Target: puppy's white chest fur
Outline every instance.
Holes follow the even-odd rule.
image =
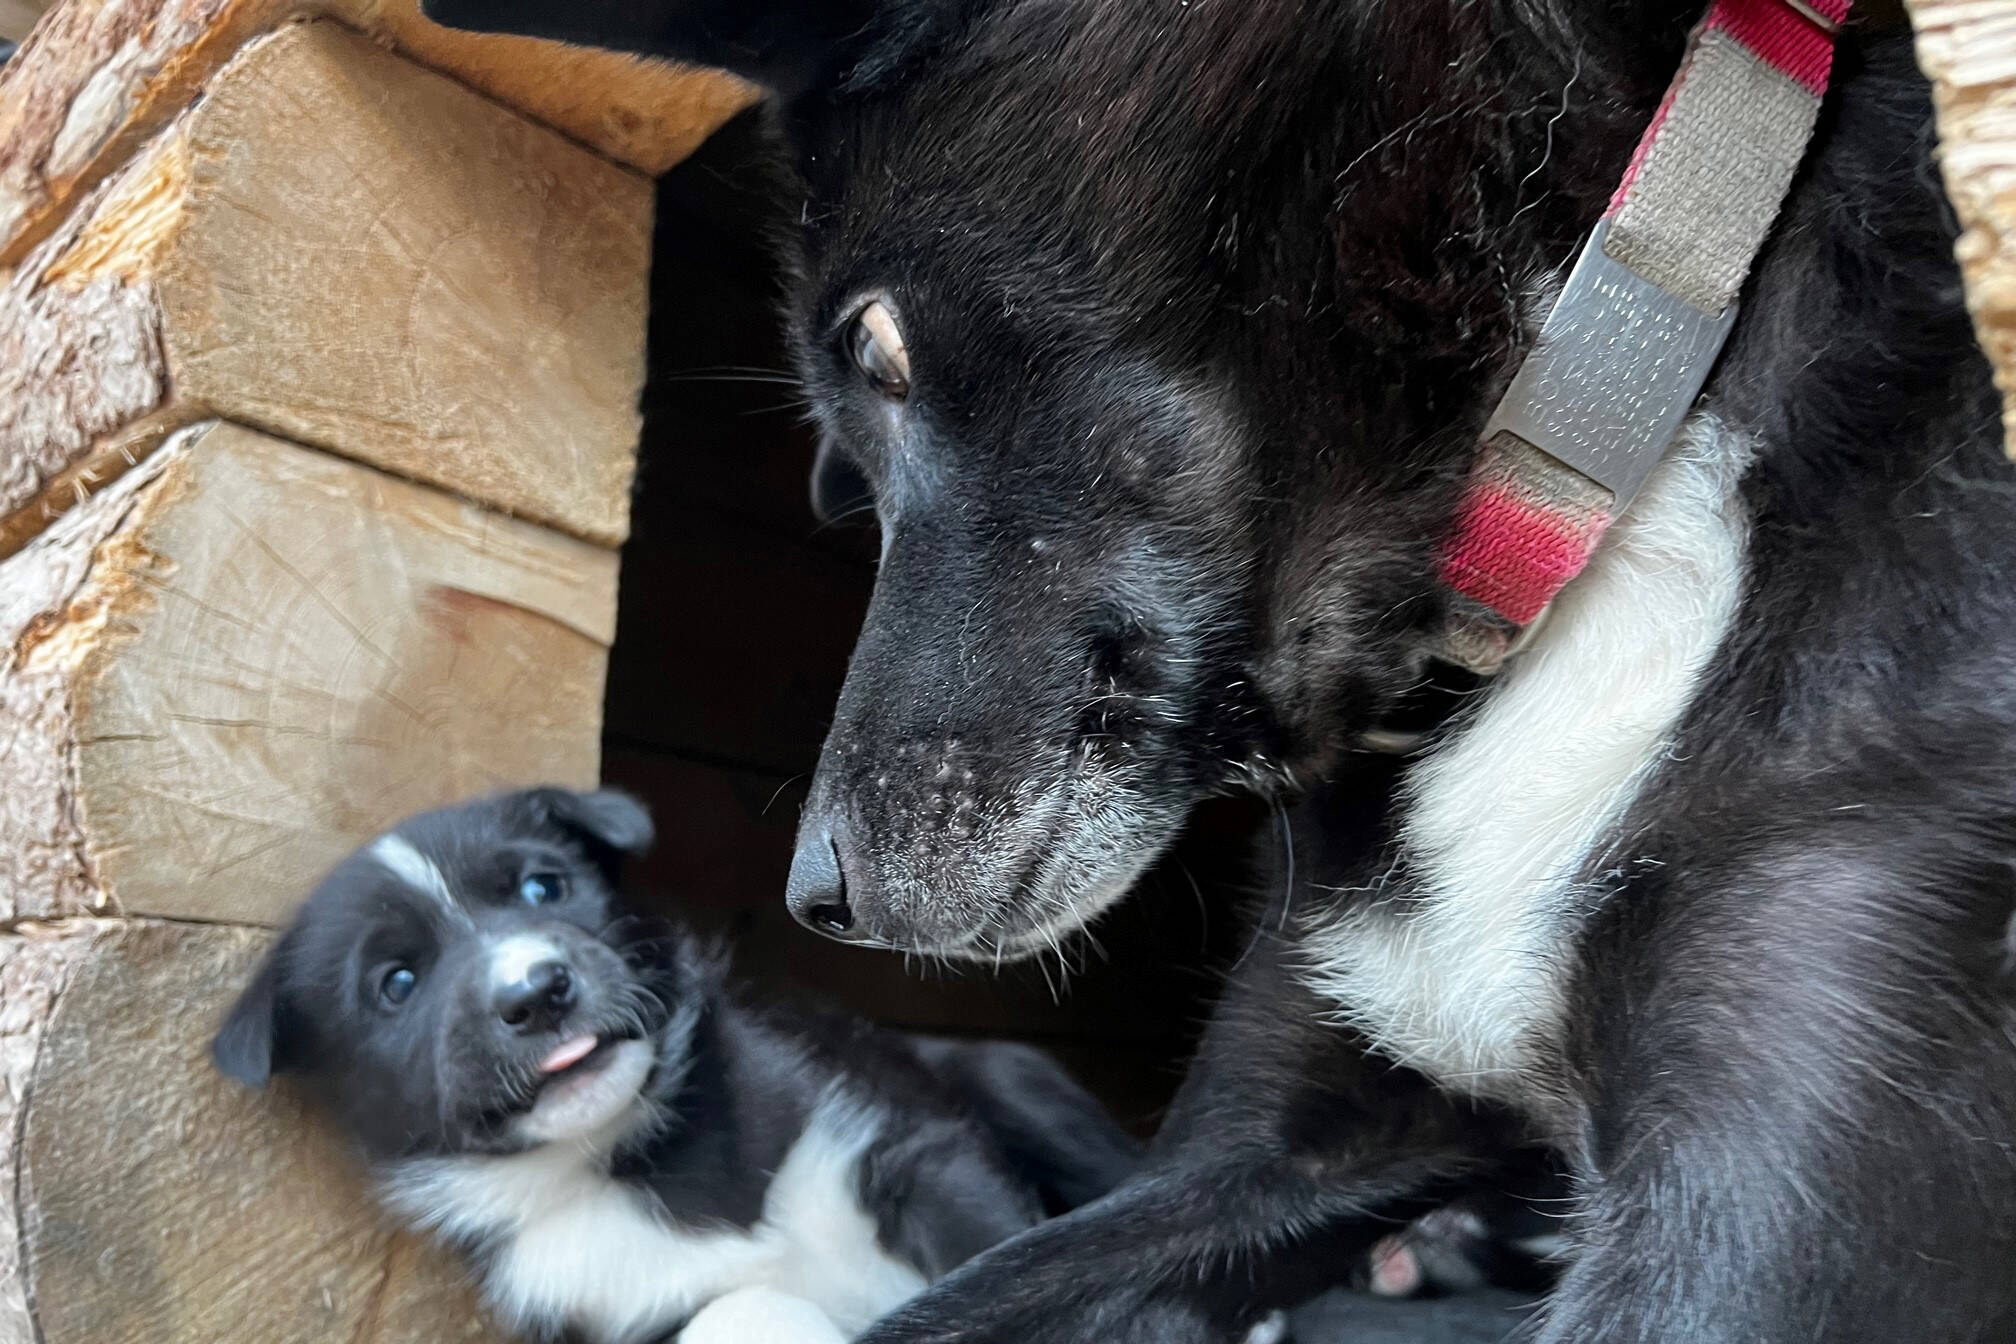
[[[607,1146],[558,1143],[508,1158],[453,1158],[410,1164],[387,1183],[392,1206],[449,1238],[493,1241],[498,1248],[484,1275],[484,1291],[493,1311],[513,1326],[568,1323],[602,1344],[653,1338],[729,1292],[775,1288],[818,1307],[848,1337],[925,1286],[921,1274],[884,1251],[857,1194],[858,1162],[880,1128],[881,1117],[836,1095],[823,1101],[769,1183],[761,1219],[749,1229],[684,1224],[641,1191],[607,1176]]]
[[[1703,668],[1724,638],[1741,601],[1747,526],[1736,491],[1749,454],[1742,443],[1709,417],[1695,419],[1626,514],[1612,528],[1583,575],[1562,592],[1535,642],[1508,666],[1478,712],[1410,771],[1401,843],[1410,882],[1377,883],[1345,910],[1304,927],[1305,980],[1384,1053],[1462,1091],[1519,1099],[1521,1076],[1561,1028],[1568,957],[1579,922],[1575,882],[1666,753]]]

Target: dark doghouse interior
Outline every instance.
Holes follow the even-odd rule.
[[[905,966],[900,957],[834,945],[796,926],[781,900],[797,817],[873,582],[876,545],[872,520],[822,529],[809,512],[808,481],[815,440],[787,371],[778,310],[778,270],[764,239],[771,198],[757,172],[755,118],[735,121],[661,182],[654,271],[651,362],[632,538],[624,551],[620,612],[606,704],[605,777],[651,803],[661,839],[636,876],[642,890],[733,939],[741,972],[913,1030],[1022,1037],[1052,1049],[1128,1121],[1147,1127],[1166,1100],[1236,933],[1222,892],[1236,877],[1254,818],[1242,807],[1211,814],[1145,884],[1143,892],[1073,951],[1080,969],[1066,978],[1054,962],[991,973]]]

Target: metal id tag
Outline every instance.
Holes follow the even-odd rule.
[[[1586,475],[1614,494],[1613,516],[1622,510],[1657,465],[1698,395],[1736,319],[1736,302],[1714,316],[1665,291],[1610,257],[1604,249],[1608,220],[1593,230],[1537,340],[1485,427],[1484,438],[1507,431]]]

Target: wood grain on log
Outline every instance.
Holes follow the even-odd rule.
[[[232,425],[187,429],[0,567],[0,740],[8,743],[9,787],[0,793],[0,921],[118,911],[232,921],[276,921],[342,852],[405,813],[484,789],[545,779],[584,784],[596,779],[603,676],[614,627],[615,555],[425,488]]]
[[[108,199],[115,210],[123,180],[109,185],[39,253],[0,284],[0,556],[9,555],[61,510],[125,464],[124,460],[95,473],[88,469],[111,444],[132,438],[132,429],[161,406],[167,397],[167,372],[160,340],[158,298],[151,273],[108,274],[67,284],[50,283],[46,273],[51,262],[67,255]],[[126,460],[138,456],[127,446]]]
[[[362,1173],[337,1141],[282,1086],[256,1095],[215,1075],[204,1058],[208,1037],[270,940],[263,931],[139,922],[77,921],[0,937],[0,1236],[0,1338],[51,1344],[154,1344],[158,1341],[257,1341],[261,1344],[449,1344],[497,1339],[451,1257],[397,1232],[371,1207]]]
[[[18,1200],[21,1136],[32,1088],[34,1064],[56,1004],[82,954],[88,951],[96,930],[73,923],[61,937],[31,929],[17,935],[0,935],[0,1341],[19,1344],[36,1339],[24,1264]]]
[[[1991,361],[2004,403],[2005,448],[2016,458],[2016,5],[2007,0],[1909,0],[1920,64],[1932,82],[1940,136],[1938,155],[1943,177],[1963,230],[1956,245],[1978,338]]]
[[[56,225],[77,198],[122,163],[143,140],[174,117],[245,40],[297,16],[323,14],[357,25],[415,57],[623,162],[654,175],[685,156],[716,126],[754,99],[754,89],[718,72],[683,69],[533,40],[454,33],[424,21],[414,0],[71,0],[51,13],[0,75],[0,268],[10,264]]]
[[[204,100],[157,139],[23,265],[0,294],[0,513],[29,510],[13,533],[29,536],[81,492],[57,487],[82,465],[99,479],[124,467],[132,418],[150,414],[155,430],[215,415],[267,429],[612,545],[625,534],[643,372],[651,183],[332,23],[294,25],[247,47],[212,83]]]

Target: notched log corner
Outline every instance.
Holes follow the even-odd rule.
[[[236,421],[436,486],[610,547],[625,537],[643,374],[652,195],[649,182],[329,21],[293,25],[246,45],[212,80],[202,101],[149,143],[0,288],[0,557],[152,447],[172,427],[212,417]]]
[[[585,784],[597,778],[604,672],[614,632],[615,554],[382,473],[227,424],[190,426],[0,567],[0,730],[14,775],[0,795],[0,922],[109,912],[254,923],[277,922],[312,881],[348,849],[404,814],[476,792],[538,781]]]
[[[456,1344],[501,1338],[478,1309],[460,1266],[444,1253],[396,1232],[372,1206],[357,1164],[284,1085],[256,1093],[223,1079],[208,1066],[207,1040],[271,939],[261,930],[148,922],[78,921],[0,935],[0,1338],[54,1344],[196,1344],[223,1339],[298,1344],[340,1339],[365,1344]]]
[[[248,40],[296,19],[328,16],[368,32],[377,40],[644,173],[660,174],[696,147],[716,126],[755,100],[755,89],[721,72],[686,68],[531,39],[471,34],[437,27],[420,16],[416,0],[72,0],[47,18],[0,73],[0,268],[15,263],[71,210],[75,201],[123,163],[135,147],[183,110],[218,69]]]
[[[117,903],[106,888],[83,837],[86,821],[79,779],[77,690],[91,678],[93,663],[114,651],[131,628],[133,604],[148,601],[143,579],[157,570],[157,561],[137,541],[136,519],[157,497],[170,453],[127,474],[84,507],[66,514],[29,549],[0,566],[0,739],[8,743],[9,776],[0,792],[0,926],[19,920],[116,913]]]
[[[35,251],[0,284],[0,557],[6,556],[101,481],[116,475],[160,438],[146,419],[167,399],[169,382],[153,273],[145,263],[172,235],[176,218],[174,182],[181,161],[174,144],[166,144],[103,187],[79,214]]]

